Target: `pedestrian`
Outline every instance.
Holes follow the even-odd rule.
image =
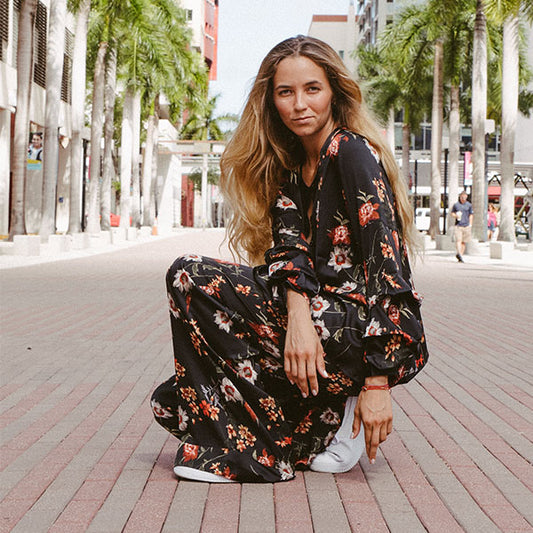
[[[487,233],[489,241],[493,239],[496,235],[498,225],[497,214],[497,209],[493,203],[489,203],[487,217],[487,227],[488,233]]]
[[[221,159],[221,186],[234,214],[228,229],[230,247],[241,257],[245,254],[254,267],[189,254],[178,258],[166,274],[176,368],[173,376],[154,391],[152,405],[157,421],[179,439],[174,471],[179,477],[214,482],[276,482],[293,478],[296,468],[325,472],[344,472],[354,467],[365,449],[372,464],[379,446],[392,430],[391,386],[411,380],[424,365],[428,356],[419,308],[421,300],[413,288],[407,250],[416,240],[411,208],[393,156],[379,130],[364,107],[359,87],[352,79],[334,49],[317,39],[299,36],[277,44],[264,58],[237,128]]]
[[[473,211],[472,204],[467,199],[469,194],[465,191],[462,191],[459,196],[459,201],[454,204],[452,208],[452,214],[455,218],[455,231],[454,233],[456,249],[456,257],[459,262],[464,263],[463,255],[465,254],[466,245],[471,239],[471,229],[473,218]]]

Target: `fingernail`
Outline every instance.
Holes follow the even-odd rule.
[[[324,377],[327,378],[330,376],[328,374],[325,370],[324,372]]]
[[[351,439],[355,439],[356,437],[355,433],[353,432],[352,432],[350,437]]]
[[[290,379],[287,380],[289,381],[291,385],[294,385],[294,382]]]
[[[303,398],[307,398],[307,394],[303,392],[302,391],[302,396]]]
[[[318,394],[317,390],[312,389],[314,390],[311,391],[313,396],[316,396]]]
[[[371,459],[370,462],[370,464],[373,464],[371,465],[375,464],[375,459]]]

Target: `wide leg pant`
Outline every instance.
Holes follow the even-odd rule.
[[[304,399],[297,387],[289,382],[283,370],[283,351],[286,323],[286,311],[274,302],[265,277],[250,267],[193,255],[179,257],[168,271],[167,282],[176,373],[153,392],[151,403],[156,420],[179,440],[176,464],[215,473],[243,482],[274,482],[293,478],[295,468],[305,468],[314,456],[324,450],[340,425],[347,395],[355,395],[361,386],[325,358],[329,379],[319,378],[320,390],[318,396]]]

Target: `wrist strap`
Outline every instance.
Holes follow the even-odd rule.
[[[390,388],[388,384],[384,384],[386,385],[365,385],[362,387],[362,391],[377,390],[385,390],[390,392]]]

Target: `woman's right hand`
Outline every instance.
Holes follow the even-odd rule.
[[[325,369],[324,352],[317,332],[313,324],[307,299],[299,293],[289,290],[287,294],[288,323],[284,351],[284,370],[290,382],[298,386],[304,398],[311,394],[318,395],[318,386],[317,372],[327,379],[327,373]]]

